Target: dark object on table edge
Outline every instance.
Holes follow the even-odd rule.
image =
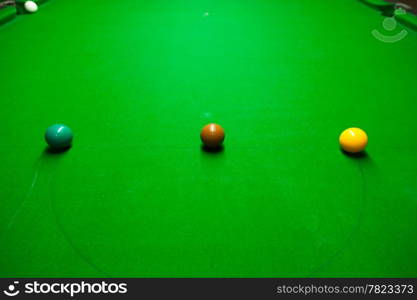
[[[8,6],[16,6],[16,4],[15,0],[8,0],[4,1],[0,1],[0,8],[2,8]]]

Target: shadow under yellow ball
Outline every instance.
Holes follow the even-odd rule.
[[[350,153],[358,153],[364,150],[368,143],[368,137],[365,131],[359,128],[348,128],[342,132],[339,138],[340,145],[342,149]]]

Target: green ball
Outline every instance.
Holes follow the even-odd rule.
[[[67,126],[62,124],[56,124],[47,128],[47,129],[45,133],[45,139],[47,143],[51,148],[56,149],[62,149],[70,147],[72,143],[73,137],[73,133],[71,129]]]

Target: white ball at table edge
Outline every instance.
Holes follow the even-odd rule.
[[[24,4],[25,9],[29,12],[33,13],[37,11],[38,9],[38,8],[37,4],[33,1],[26,1]]]

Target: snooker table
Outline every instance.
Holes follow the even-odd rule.
[[[38,13],[21,15],[0,27],[1,110],[0,143],[0,277],[417,277],[417,32],[399,23],[394,33],[406,30],[408,35],[394,43],[380,41],[371,34],[374,29],[387,34],[382,27],[385,16],[375,9],[354,0],[322,1],[296,1],[180,0],[164,1],[52,0],[41,5]],[[64,123],[72,128],[75,136],[72,148],[62,153],[51,152],[43,139],[44,129],[55,123]],[[340,150],[337,137],[347,127],[361,127],[369,134],[369,145],[362,155],[348,155]],[[222,151],[204,151],[198,136],[202,127],[212,121],[225,127],[226,137]]]

